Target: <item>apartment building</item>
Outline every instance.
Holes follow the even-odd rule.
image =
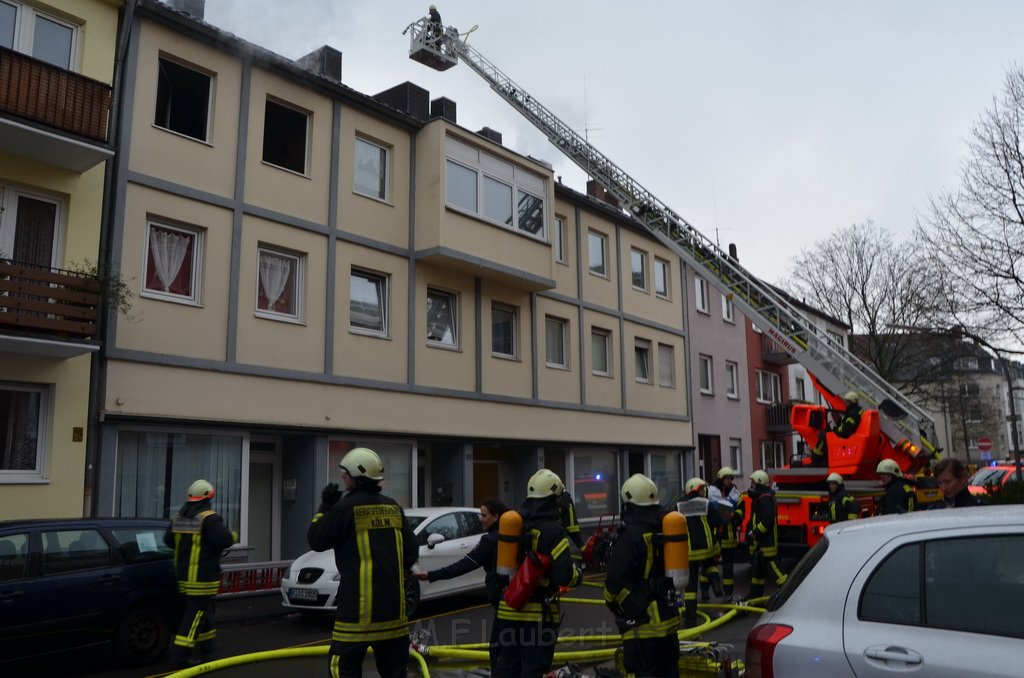
[[[405,506],[477,504],[490,495],[518,504],[531,473],[544,464],[565,477],[584,522],[619,510],[618,489],[626,473],[648,472],[669,494],[679,488],[685,451],[693,446],[687,371],[684,280],[679,259],[616,209],[558,183],[549,164],[505,148],[495,130],[472,131],[457,124],[456,104],[407,82],[369,97],[343,84],[340,53],[326,47],[294,63],[202,22],[202,3],[182,3],[191,14],[151,0],[141,0],[129,25],[115,184],[112,188],[111,267],[134,286],[137,298],[128,317],[119,316],[106,327],[95,509],[100,515],[167,515],[179,506],[190,481],[205,476],[218,485],[218,509],[240,534],[246,558],[255,561],[293,557],[305,550],[305,530],[323,484],[337,479],[337,462],[352,446],[369,445],[384,458],[387,492]]]
[[[1,0],[0,5],[0,487],[0,514],[7,518],[74,516],[84,513],[88,441],[93,435],[89,416],[90,372],[99,344],[101,288],[95,275],[99,256],[106,166],[113,153],[108,134],[120,0]]]

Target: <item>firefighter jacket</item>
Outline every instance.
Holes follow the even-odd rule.
[[[379,488],[357,487],[324,512],[315,515],[307,533],[308,544],[313,550],[321,552],[333,548],[338,572],[341,576],[337,597],[337,610],[332,639],[336,643],[367,643],[404,637],[408,634],[405,588],[406,573],[418,559],[418,545],[416,537],[401,508],[394,500],[379,493]]]
[[[843,414],[835,430],[836,435],[843,438],[848,438],[855,433],[860,423],[862,411],[858,405],[850,404]]]
[[[233,545],[237,540],[224,524],[220,515],[211,510],[209,498],[201,501],[186,502],[172,520],[164,535],[164,542],[174,550],[174,566],[179,592],[187,596],[215,596],[218,592],[221,580],[220,558],[223,551]]]
[[[715,505],[708,502],[707,513],[697,516],[686,516],[689,552],[689,559],[691,563],[695,562],[712,561],[720,554],[721,548],[718,540],[719,532],[723,522]],[[682,500],[683,502],[702,497],[695,493],[687,493]]]
[[[881,498],[879,510],[880,515],[900,514],[914,511],[916,502],[916,493],[913,485],[909,482],[902,478],[895,478],[884,486],[884,494]]]
[[[764,556],[773,557],[778,554],[777,506],[773,491],[769,489],[758,489],[756,486],[747,491],[751,499],[751,512],[749,530],[751,552],[760,551]]]
[[[856,499],[845,490],[841,485],[835,494],[830,494],[828,505],[829,519],[830,523],[840,522],[857,519],[860,513],[860,508]]]
[[[569,538],[578,548],[582,550],[584,544],[582,539],[580,526],[576,514],[575,505],[571,495],[568,491],[563,491],[560,500],[560,516],[562,524],[566,531]]]
[[[735,485],[731,486],[727,495],[723,494],[723,488],[719,479],[708,488],[708,497],[713,508],[717,508],[722,521],[720,529],[719,538],[721,549],[734,549],[739,547],[739,531],[742,525],[744,514],[744,507],[741,493]]]
[[[606,568],[604,591],[605,603],[615,616],[620,630],[630,629],[640,638],[661,638],[675,633],[679,626],[679,614],[674,604],[674,592],[672,580],[665,575],[663,549],[659,536],[664,509],[659,506],[635,506],[627,503],[623,511],[624,527],[619,533]]]
[[[527,499],[520,510],[524,522],[523,545],[521,549],[521,557],[528,550],[547,556],[552,560],[546,575],[540,582],[527,603],[519,610],[514,609],[502,599],[498,606],[497,619],[536,623],[545,622],[555,624],[559,621],[558,590],[560,586],[574,587],[579,585],[582,575],[570,557],[568,536],[560,520],[558,497],[547,497],[542,499]]]

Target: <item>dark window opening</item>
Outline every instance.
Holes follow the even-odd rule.
[[[263,160],[268,163],[303,174],[306,170],[307,128],[308,114],[268,100],[265,107],[265,118],[263,148]]]
[[[160,58],[159,63],[155,125],[202,141],[207,141],[207,133],[211,83],[211,77],[171,61]]]

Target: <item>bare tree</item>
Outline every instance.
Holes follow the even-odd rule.
[[[931,325],[936,312],[932,304],[936,277],[925,263],[908,254],[912,244],[896,242],[891,234],[869,220],[840,230],[794,257],[789,279],[782,284],[796,297],[851,326],[855,335],[851,342],[851,348],[874,367],[882,377],[913,394],[924,383],[935,377],[936,365],[921,359],[923,338],[920,334],[893,334],[892,327],[919,327]]]
[[[924,223],[919,223],[915,234],[922,246],[922,253],[936,271],[941,272],[943,284],[937,289],[938,317],[930,324],[962,327],[995,343],[1024,346],[1024,143],[1024,71],[1019,65],[1008,72],[1002,92],[974,125],[967,143],[968,156],[963,165],[960,187],[933,200]]]

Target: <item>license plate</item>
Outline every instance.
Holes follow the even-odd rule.
[[[313,589],[289,589],[289,600],[300,600],[315,601],[318,596],[318,592]]]

